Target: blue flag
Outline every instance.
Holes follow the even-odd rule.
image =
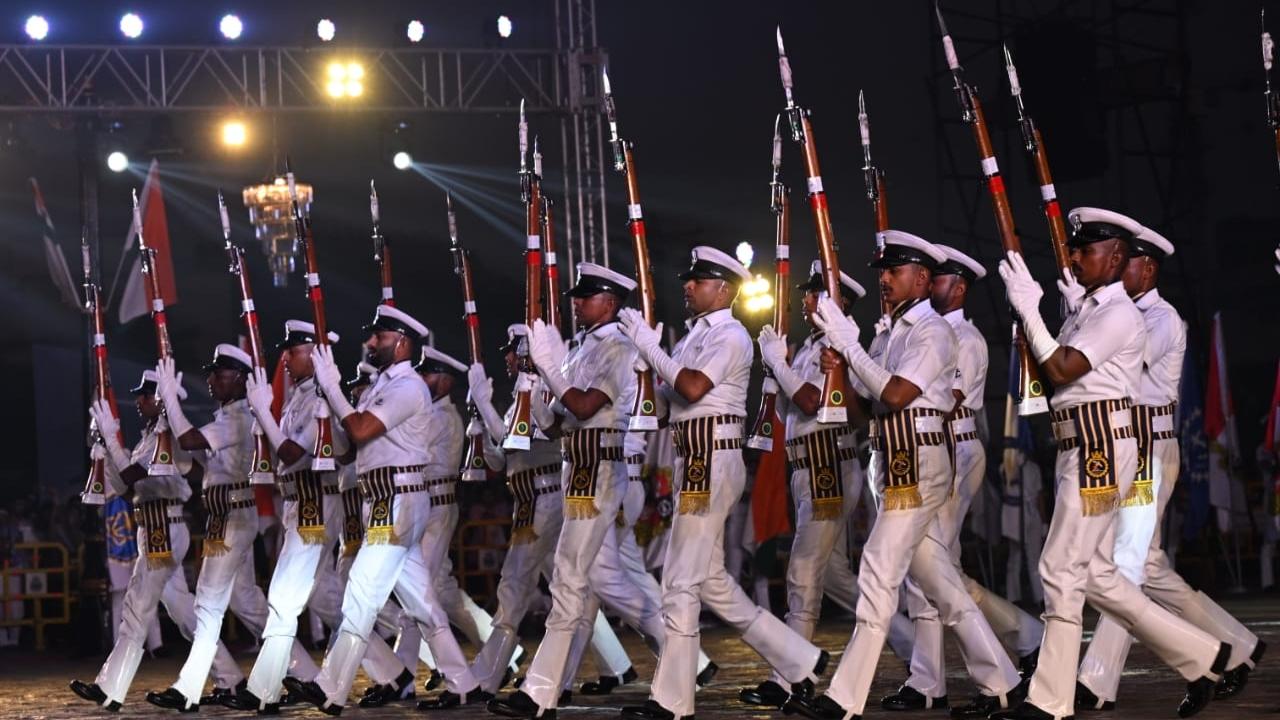
[[[1183,538],[1190,540],[1198,536],[1210,517],[1209,468],[1209,448],[1204,426],[1204,391],[1194,351],[1189,342],[1182,369],[1178,410],[1178,427],[1181,452],[1181,464],[1179,484],[1183,486],[1187,495],[1186,513],[1183,524]]]
[[[120,562],[133,562],[138,556],[136,525],[133,520],[131,503],[123,497],[116,495],[107,500],[104,509],[105,534],[108,558]]]

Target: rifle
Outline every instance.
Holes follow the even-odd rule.
[[[307,287],[307,294],[312,306],[316,346],[325,347],[329,345],[324,303],[312,227],[309,215],[304,215],[299,203],[295,178],[289,159],[286,157],[286,180],[289,191],[295,231],[295,244],[304,250]],[[327,402],[323,400],[323,392],[317,383],[316,392],[322,399],[317,405],[316,416],[317,430],[315,443],[312,452],[311,470],[318,472],[336,470],[330,412]]]
[[[104,315],[100,300],[100,288],[93,276],[91,254],[87,236],[83,236],[81,248],[84,281],[84,308],[91,321],[91,340],[95,399],[107,402],[114,417],[119,419],[119,412],[115,395],[110,379]],[[91,460],[90,472],[81,495],[82,504],[101,505],[105,503],[106,461],[103,456]],[[103,442],[100,432],[95,426],[91,436],[91,443],[98,444]],[[122,434],[118,432],[118,436],[123,445]]]
[[[1268,124],[1274,135],[1275,148],[1278,164],[1280,164],[1280,99],[1273,91],[1271,85],[1271,72],[1274,60],[1274,43],[1270,34],[1266,31],[1265,20],[1265,7],[1262,11],[1262,24],[1263,28],[1261,37],[1265,84],[1264,96],[1266,103],[1266,112]]]
[[[395,302],[392,281],[392,264],[390,242],[380,233],[380,211],[378,198],[374,181],[370,179],[370,207],[372,227],[372,238],[374,246],[374,260],[379,263],[381,282],[381,303],[395,308]]]
[[[1030,156],[1040,190],[1043,211],[1047,221],[1055,259],[1060,270],[1068,269],[1070,265],[1067,230],[1057,197],[1041,133],[1025,109],[1016,68],[1007,45],[1003,47],[1011,93],[1014,98],[1025,147]]]
[[[241,301],[241,315],[245,324],[254,371],[266,366],[258,319],[249,277],[245,264],[243,249],[230,241],[230,221],[222,192],[218,190],[218,206],[230,274],[237,279]],[[251,425],[254,436],[254,452],[251,463],[250,483],[267,485],[272,484],[275,478],[271,448],[257,420]]]
[[[446,194],[449,233],[454,270],[461,282],[464,310],[464,321],[466,325],[470,358],[472,364],[482,364],[482,346],[471,264],[468,251],[460,245],[457,232],[456,218],[451,202],[451,196]],[[460,473],[463,481],[482,481],[487,479],[490,469],[487,465],[484,454],[484,438],[485,430],[477,408],[469,393],[467,407],[469,421],[467,429],[467,447]]]
[[[144,286],[150,307],[156,338],[158,359],[172,358],[172,346],[168,332],[165,305],[154,263],[156,251],[146,245],[137,197],[136,188],[132,193],[132,216],[139,247],[140,266],[145,280]],[[156,428],[156,444],[148,470],[150,476],[172,475],[177,473],[173,455],[174,438],[165,418]]]
[[[527,164],[528,144],[528,129],[522,99],[518,129],[518,140],[520,155],[521,196],[525,205],[527,244],[524,254],[526,267],[525,324],[531,328],[542,313],[542,274],[541,201],[540,178],[536,173],[539,168],[530,169]],[[528,351],[528,338],[524,337],[517,346],[519,373],[515,406],[503,445],[505,450],[529,450],[533,435],[531,416],[531,392],[537,381],[536,371]]]
[[[934,6],[941,33],[944,53],[955,84],[954,89],[962,111],[962,118],[971,125],[979,154],[982,170],[992,202],[998,232],[1004,251],[1022,252],[1005,187],[995,156],[983,110],[975,91],[966,81],[939,6]],[[1039,369],[1032,356],[1019,320],[1014,318],[1014,334],[1019,360],[1019,392],[1018,407],[1020,416],[1048,412],[1048,404]]]
[[[830,221],[827,202],[817,157],[816,142],[809,117],[810,113],[796,104],[793,95],[792,75],[779,26],[776,34],[780,74],[786,100],[785,113],[788,119],[793,140],[803,147],[806,166],[808,197],[816,228],[819,254],[826,291],[832,299],[841,298],[840,273],[837,255],[837,245]],[[848,418],[848,402],[847,375],[844,360],[839,360],[833,368],[825,373],[822,391],[822,403],[816,416],[819,423],[846,423]]]
[[[656,327],[655,292],[645,226],[637,180],[632,144],[619,137],[616,109],[607,72],[602,73],[606,115],[610,130],[610,142],[614,156],[614,169],[625,176],[628,207],[628,226],[632,239],[641,314],[651,328]],[[656,395],[653,370],[646,366],[644,370],[637,370],[637,391],[629,421],[629,430],[646,432],[658,430]]]
[[[789,250],[789,224],[790,218],[788,188],[780,179],[782,152],[782,141],[780,131],[781,115],[775,117],[772,153],[771,210],[775,216],[775,267],[773,319],[774,327],[781,337],[786,338],[789,330],[790,305],[789,300],[790,269]],[[746,443],[748,447],[767,452],[773,451],[775,433],[781,425],[776,409],[777,396],[779,388],[769,368],[765,366],[762,378],[762,398],[753,429]]]
[[[562,320],[560,310],[561,296],[552,211],[552,200],[546,195],[541,195],[540,222],[543,247],[545,293],[544,322],[555,329],[559,333],[562,329]],[[542,175],[542,156],[540,152],[538,139],[535,135],[533,153],[534,175],[540,179]]]
[[[871,203],[876,222],[877,244],[881,249],[883,244],[881,232],[890,229],[886,201],[885,175],[872,161],[869,119],[866,108],[864,92],[859,90],[859,112],[858,117],[864,164],[863,169],[867,195]],[[880,296],[881,314],[888,314],[891,310],[881,289]]]

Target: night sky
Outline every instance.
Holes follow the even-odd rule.
[[[858,89],[867,91],[876,162],[887,174],[892,225],[962,249],[985,263],[993,276],[971,293],[970,314],[993,342],[987,394],[993,428],[1000,427],[1009,318],[994,268],[1000,252],[969,129],[961,124],[928,2],[597,2],[599,41],[607,52],[623,135],[634,143],[663,317],[671,327],[683,317],[674,276],[686,263],[691,245],[755,244],[757,272],[771,275],[773,217],[769,210],[769,146],[774,116],[783,106],[773,42],[774,25],[783,26],[800,104],[810,107],[844,270],[875,292],[875,279],[865,263],[874,246],[873,219],[865,194],[856,117]],[[1027,167],[997,43],[1004,38],[1018,59],[1026,103],[1043,129],[1063,206],[1095,205],[1125,212],[1166,234],[1179,250],[1166,266],[1161,289],[1190,322],[1192,349],[1205,361],[1210,317],[1222,310],[1244,455],[1251,458],[1274,379],[1280,324],[1268,311],[1280,280],[1270,267],[1277,236],[1277,167],[1264,117],[1256,3],[1156,2],[1154,13],[1118,14],[1108,2],[959,2],[947,15],[962,60],[983,99],[1031,268],[1046,287],[1045,317],[1056,317],[1054,273],[1037,191]],[[507,114],[394,116],[340,112],[277,117],[277,163],[290,154],[299,179],[315,185],[314,225],[332,328],[343,335],[338,360],[349,369],[357,360],[358,328],[371,315],[379,292],[368,227],[367,181],[377,179],[385,233],[395,244],[397,301],[435,330],[439,349],[464,357],[459,291],[449,258],[442,189],[419,173],[393,170],[391,129],[408,121],[414,158],[466,200],[459,210],[460,235],[474,252],[488,365],[497,372],[499,338],[520,313],[521,229],[513,92]],[[79,190],[73,121],[64,115],[13,112],[0,117],[0,203],[4,281],[0,285],[0,370],[9,381],[10,446],[0,462],[0,496],[22,492],[33,483],[72,487],[82,480],[38,463],[50,446],[79,451],[86,381],[82,318],[60,303],[49,280],[26,178],[38,178],[78,282]],[[215,144],[216,117],[179,113],[170,117],[182,155],[160,159],[181,301],[170,310],[179,367],[193,375],[217,342],[234,341],[240,327],[234,286],[225,270],[213,194],[219,186],[231,197],[235,239],[247,247],[266,341],[275,342],[286,317],[309,317],[299,274],[283,289],[273,289],[237,192],[275,173],[270,116],[250,116],[252,144],[234,155]],[[234,9],[247,25],[242,43],[296,45],[312,34],[318,16],[333,17],[342,43],[395,44],[408,17],[422,18],[432,47],[482,46],[486,23],[502,11],[516,23],[510,47],[551,45],[554,39],[550,2],[390,3],[284,2],[265,8],[182,2],[130,3],[147,23],[146,42],[177,44],[213,43],[220,14]],[[100,166],[100,241],[108,284],[128,228],[128,189],[142,185],[152,115],[114,114],[135,167],[118,176]],[[53,27],[49,43],[119,42],[117,3],[20,1],[0,9],[0,42],[18,42],[25,15],[40,11]],[[153,361],[152,328],[146,318],[107,331],[118,383],[132,384],[140,367]],[[783,171],[793,191],[793,266],[802,273],[816,252],[798,148],[788,140]],[[621,176],[608,173],[611,266],[632,273]],[[530,125],[543,138],[548,187],[556,199],[561,187],[558,117],[535,114]],[[36,426],[63,429],[39,452]],[[867,302],[854,315],[869,328],[876,310]]]

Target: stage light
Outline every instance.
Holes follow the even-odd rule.
[[[345,85],[345,92],[346,96],[353,98],[361,96],[363,92],[363,83],[357,80],[348,80]]]
[[[346,78],[350,80],[361,80],[364,76],[364,68],[360,63],[354,62],[349,62],[346,67]]]
[[[121,17],[119,26],[121,31],[124,36],[130,39],[136,39],[142,34],[144,26],[142,19],[137,14],[130,12]]]
[[[27,20],[25,24],[25,33],[32,39],[38,41],[44,40],[47,36],[49,29],[48,21],[43,17],[39,15],[32,15]]]
[[[329,64],[326,71],[327,77],[326,91],[332,97],[336,99],[347,97],[353,98],[361,96],[364,90],[362,79],[366,73],[361,63],[355,62],[340,62],[336,61]]]
[[[422,22],[417,20],[413,20],[408,23],[407,30],[407,36],[410,42],[417,43],[423,39],[425,32],[425,28]]]
[[[221,138],[224,145],[231,147],[242,147],[247,141],[247,128],[245,124],[238,120],[233,120],[223,123],[221,131]]]
[[[220,21],[219,28],[223,36],[230,40],[236,40],[241,36],[243,29],[242,21],[235,14],[227,14]]]
[[[513,29],[513,25],[511,19],[505,15],[500,15],[497,19],[497,27],[498,33],[501,38],[508,38],[511,36]]]
[[[741,293],[744,299],[745,310],[749,313],[757,313],[772,309],[774,305],[774,299],[770,289],[770,281],[762,276],[758,275],[754,278],[742,284]]]
[[[411,167],[413,161],[412,156],[407,152],[402,151],[395,153],[392,159],[394,167],[399,170],[405,170]]]
[[[107,158],[107,165],[110,170],[117,173],[123,172],[128,167],[129,163],[128,157],[122,151],[114,151],[109,154]]]
[[[735,254],[738,261],[749,268],[754,258],[754,250],[749,242],[743,241],[735,247]]]
[[[328,42],[334,39],[336,31],[336,25],[330,20],[326,18],[320,20],[317,24],[316,29],[317,35],[321,41]]]

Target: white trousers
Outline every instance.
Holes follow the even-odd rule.
[[[150,567],[144,555],[135,562],[125,592],[114,647],[99,672],[95,681],[111,701],[123,703],[141,660],[148,629],[156,620],[159,602],[165,603],[166,611],[186,638],[193,638],[196,626],[195,601],[187,585],[181,562],[189,549],[190,534],[184,521],[169,525],[173,563]],[[214,683],[222,687],[232,687],[244,678],[235,661],[222,643],[217,641],[212,667]],[[138,527],[138,546],[145,554],[146,542],[145,529]]]
[[[262,646],[249,677],[247,688],[264,704],[278,702],[281,695],[281,683],[289,669],[292,648],[295,644],[298,616],[306,606],[321,570],[322,561],[330,561],[342,529],[343,511],[341,495],[328,494],[323,497],[323,519],[325,534],[323,543],[306,544],[297,529],[299,508],[299,501],[283,502],[283,520],[284,542],[278,557],[267,594],[269,612],[262,638]]]
[[[996,636],[1015,650],[1019,657],[1029,654],[1038,647],[1043,631],[1043,625],[1039,620],[983,587],[964,573],[960,563],[960,536],[972,499],[981,490],[986,468],[985,449],[977,439],[958,443],[955,453],[956,464],[953,491],[938,513],[938,522],[944,546],[950,548],[950,559],[966,590]],[[937,609],[923,594],[918,584],[909,579],[905,587],[915,629],[915,641],[907,684],[928,697],[939,697],[947,695],[942,622]],[[977,681],[980,686],[999,686],[1000,680],[996,677]]]
[[[471,668],[482,689],[491,693],[496,693],[518,642],[518,628],[537,590],[539,573],[550,582],[552,575],[553,556],[561,530],[563,506],[562,495],[558,492],[538,496],[535,500],[532,525],[537,537],[535,541],[509,546],[504,559],[496,592],[498,604],[491,623],[492,633],[474,659]]]
[[[1153,503],[1121,507],[1118,512],[1115,551],[1115,563],[1118,570],[1159,605],[1232,647],[1228,668],[1251,663],[1249,658],[1257,644],[1257,637],[1207,596],[1194,590],[1173,570],[1161,545],[1161,521],[1177,481],[1180,465],[1180,453],[1177,439],[1164,439],[1153,442]],[[1117,698],[1118,685],[1133,639],[1118,622],[1104,614],[1100,616],[1093,638],[1081,663],[1078,680],[1102,700],[1113,701]]]
[[[429,525],[442,523],[447,519],[444,513],[435,512],[425,491],[395,495],[392,511],[397,542],[372,543],[366,538],[351,566],[343,602],[343,620],[338,637],[327,654],[316,681],[325,692],[331,705],[345,706],[358,667],[370,645],[369,640],[379,612],[393,590],[402,607],[418,624],[444,674],[450,691],[463,695],[475,688],[476,684],[448,624],[448,619],[436,596],[434,582],[423,554],[422,539]],[[363,510],[364,518],[370,515],[370,503],[366,501]]]
[[[564,680],[575,633],[590,626],[595,617],[587,614],[587,601],[592,592],[589,576],[592,565],[613,532],[616,515],[621,504],[628,480],[625,461],[602,461],[597,468],[595,506],[598,514],[589,518],[564,518],[554,556],[554,568],[551,582],[552,608],[546,620],[546,631],[520,689],[544,709],[556,708]],[[562,473],[561,488],[570,487],[571,467],[566,463]]]
[[[700,649],[699,617],[703,604],[741,634],[744,640],[791,684],[811,677],[821,651],[753,602],[726,570],[724,542],[726,519],[740,499],[745,483],[745,467],[741,450],[719,450],[712,453],[710,506],[705,514],[674,514],[663,572],[663,614],[666,638],[652,684],[651,698],[678,717],[694,713],[697,668]],[[677,457],[673,478],[683,478],[685,459]],[[679,507],[678,489],[672,501]]]
[[[1018,684],[1019,675],[974,603],[955,568],[939,515],[950,498],[953,476],[946,446],[919,446],[917,453],[918,489],[923,505],[911,509],[881,510],[864,548],[859,575],[860,594],[855,628],[826,694],[853,715],[862,713],[891,619],[898,609],[899,588],[908,575],[938,609],[942,623],[951,628],[959,641],[969,674],[983,695],[1002,696]],[[884,452],[873,452],[869,473],[878,486],[883,476]],[[923,639],[916,637],[916,648]]]
[[[1117,570],[1113,559],[1117,512],[1084,516],[1079,488],[1080,450],[1058,452],[1055,470],[1057,488],[1054,512],[1039,567],[1045,584],[1045,627],[1038,667],[1030,685],[1028,701],[1056,718],[1074,715],[1075,686],[1082,632],[1081,619],[1085,600],[1114,619],[1188,681],[1207,675],[1219,648],[1219,640],[1159,607]],[[1115,440],[1115,468],[1120,498],[1125,496],[1131,486],[1137,465],[1136,442],[1132,439]]]

